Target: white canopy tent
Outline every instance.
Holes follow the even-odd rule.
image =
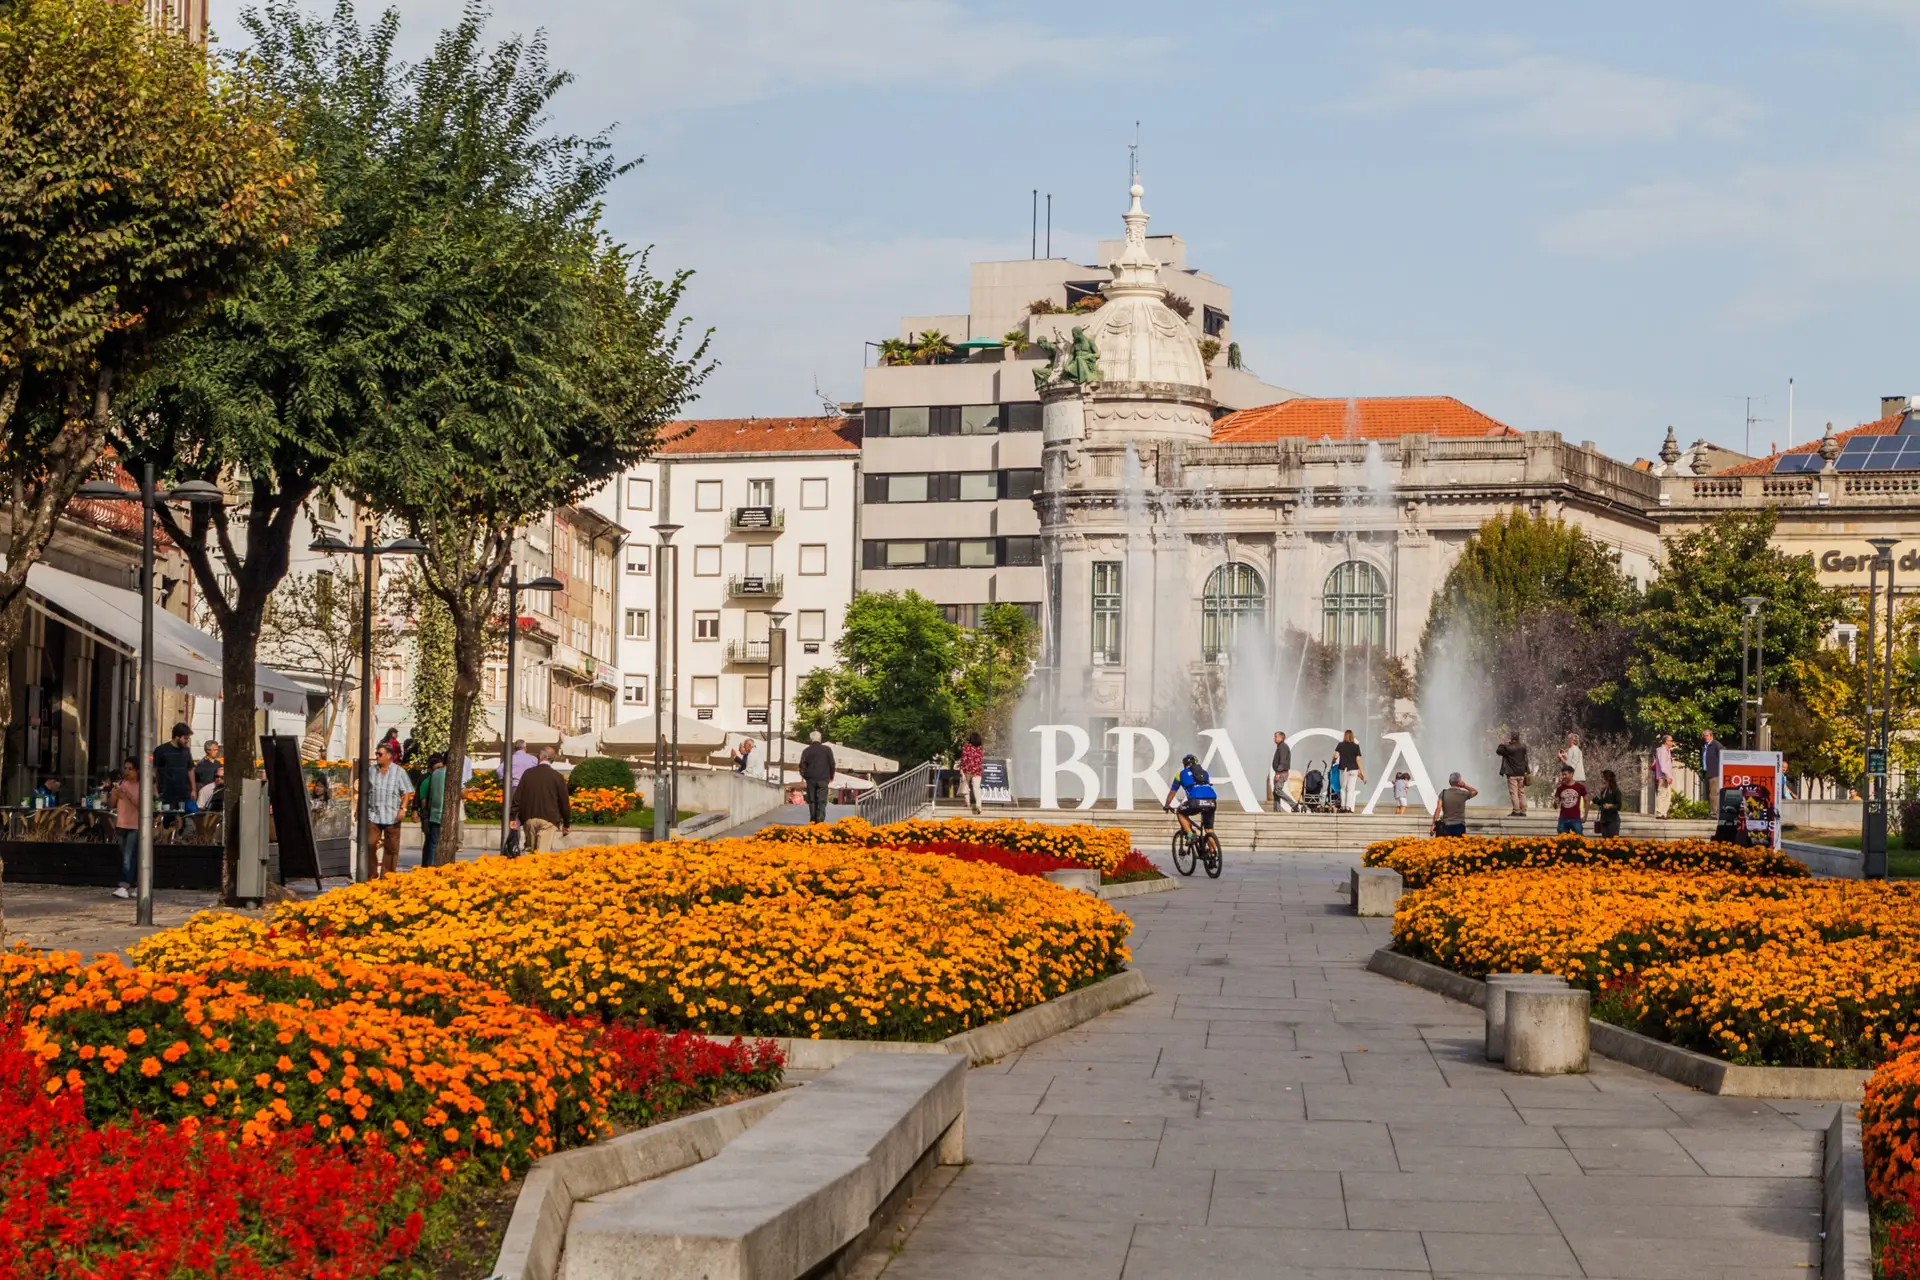
[[[76,622],[95,637],[136,658],[140,656],[141,607],[140,594],[37,563],[29,568],[27,585],[34,607],[59,610],[53,616],[69,626]],[[174,689],[212,700],[223,696],[222,645],[217,638],[173,614],[156,608],[153,615],[155,679],[156,689]],[[255,708],[305,714],[309,689],[299,681],[263,664],[255,665]]]
[[[865,774],[898,772],[900,767],[897,761],[869,752],[836,743],[824,743],[833,751],[837,769]],[[778,739],[753,733],[728,732],[723,747],[715,751],[710,758],[726,759],[744,738],[752,738],[756,744],[750,765],[757,771],[763,766],[771,766],[774,761]],[[784,764],[795,765],[808,743],[790,737],[785,740]]]
[[[602,730],[595,736],[598,749],[603,753],[631,756],[652,752],[658,732],[654,716],[649,715],[622,722]],[[711,722],[678,717],[677,732],[682,749],[723,746],[727,740],[726,733]],[[674,727],[669,727],[666,737],[670,747],[675,731]]]
[[[562,739],[560,731],[548,725],[517,715],[514,720],[513,735],[514,740],[524,740],[530,748],[561,745]],[[503,714],[497,709],[488,708],[475,732],[475,741],[498,748],[502,743]]]

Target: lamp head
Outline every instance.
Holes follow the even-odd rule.
[[[678,524],[663,522],[650,526],[663,543],[670,542],[672,536],[684,526]]]
[[[1746,608],[1749,616],[1757,615],[1762,605],[1766,604],[1766,598],[1758,596],[1747,596],[1741,598],[1741,602]]]
[[[331,531],[325,531],[311,543],[308,550],[328,554],[336,554],[346,552],[352,549],[349,544]]]
[[[553,576],[545,575],[528,582],[514,584],[518,589],[525,590],[550,592],[564,590],[566,586]]]
[[[790,611],[770,611],[768,615],[770,624],[774,627],[781,627],[790,615]]]
[[[87,482],[80,487],[75,496],[80,498],[96,500],[137,500],[139,495],[136,491],[124,490],[110,480],[101,479]]]
[[[225,502],[225,493],[217,486],[204,480],[188,480],[172,487],[160,496],[164,501],[189,503],[199,505],[219,505]]]
[[[377,549],[379,554],[422,555],[428,550],[425,544],[416,538],[405,536]]]

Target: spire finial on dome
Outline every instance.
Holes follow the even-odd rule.
[[[1165,291],[1159,283],[1159,264],[1149,253],[1146,242],[1146,229],[1149,218],[1142,205],[1144,190],[1135,171],[1129,191],[1130,205],[1123,218],[1126,230],[1123,250],[1118,260],[1111,264],[1114,275],[1112,283],[1103,287],[1103,292],[1109,297],[1150,294],[1164,298]]]

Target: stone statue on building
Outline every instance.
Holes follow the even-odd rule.
[[[1032,371],[1037,394],[1044,394],[1052,384],[1058,373],[1063,351],[1052,341],[1046,338],[1035,338],[1031,344],[1045,354],[1045,363]]]

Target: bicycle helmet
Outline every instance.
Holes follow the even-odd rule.
[[[1188,753],[1183,758],[1182,762],[1183,766],[1190,767],[1197,764],[1197,758],[1193,753]]]

